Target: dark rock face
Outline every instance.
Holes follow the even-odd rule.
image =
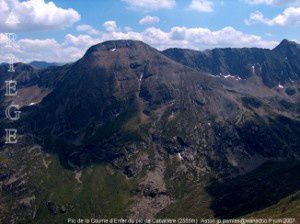
[[[288,88],[284,91],[290,96],[291,96],[297,93],[297,90],[294,88],[288,87],[290,88]]]
[[[74,205],[69,204],[63,205],[60,206],[55,203],[56,202],[50,201],[46,201],[45,204],[48,210],[51,215],[57,215],[59,213],[63,214],[68,212],[72,210],[73,206]]]
[[[258,108],[262,106],[261,102],[258,100],[254,98],[248,97],[243,97],[242,99],[242,103],[243,103],[245,107],[253,107]]]
[[[52,201],[48,201],[45,203],[49,211],[52,215],[56,215],[57,214],[59,209],[57,205],[53,202]]]
[[[29,65],[21,63],[15,63],[14,66],[15,72],[8,72],[9,66],[8,64],[4,64],[0,66],[0,73],[2,74],[0,78],[0,83],[3,84],[5,80],[14,80],[18,82],[19,87],[32,85],[38,82],[39,78],[38,74],[36,69]]]
[[[185,49],[168,49],[162,52],[164,54],[174,60],[185,65],[200,71],[208,72],[214,75],[230,75],[246,79],[254,75],[260,76],[263,80],[264,84],[271,88],[281,83],[285,83],[291,80],[300,80],[300,67],[299,63],[300,59],[300,45],[294,42],[286,40],[283,40],[277,47],[272,50],[253,48],[243,48],[239,49],[231,48],[216,49],[203,51],[204,52]]]

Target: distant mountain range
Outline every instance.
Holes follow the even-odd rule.
[[[35,68],[38,69],[44,69],[50,67],[57,66],[61,66],[67,63],[61,63],[51,62],[51,63],[44,61],[33,61],[27,64],[30,65]],[[6,65],[9,63],[3,62],[5,63],[1,63],[0,65]]]
[[[299,65],[300,57],[300,45],[293,41],[283,40],[277,47],[271,50],[267,49],[251,48],[223,48],[203,51],[198,51],[186,49],[180,49],[174,48],[163,51],[165,55],[180,63],[200,71],[204,71],[219,76],[233,76],[245,79],[249,78],[254,75],[260,76],[262,79],[264,84],[270,87],[279,86],[277,85],[300,79],[300,69]]]
[[[1,192],[0,207],[12,208],[0,212],[0,219],[7,221],[12,218],[16,222],[32,220],[54,222],[78,215],[109,214],[113,217],[129,216],[146,218],[161,217],[206,217],[232,218],[269,211],[269,207],[300,190],[299,170],[300,142],[300,48],[298,43],[284,40],[273,50],[250,48],[233,49],[229,48],[200,51],[185,49],[168,49],[161,52],[140,41],[120,40],[106,42],[90,47],[84,56],[76,62],[60,66],[40,62],[28,64],[16,63],[16,73],[7,73],[7,65],[0,65],[1,101],[1,118],[7,105],[14,101],[22,107],[22,117],[17,123],[1,119],[1,131],[8,126],[17,127],[21,139],[16,146],[3,145],[0,157],[0,182],[4,188]],[[18,80],[18,98],[4,97],[4,80],[13,79]],[[269,188],[274,188],[279,193],[273,194]],[[24,210],[21,205],[29,200]],[[9,201],[10,195],[14,195],[13,200]],[[108,205],[110,212],[105,211]]]
[[[44,69],[48,67],[55,66],[61,66],[65,64],[63,63],[58,63],[54,62],[50,63],[43,61],[33,61],[29,63],[32,66],[40,69]]]

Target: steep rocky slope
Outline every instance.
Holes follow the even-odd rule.
[[[269,88],[262,83],[272,77],[272,83],[278,83],[278,76],[261,75],[257,74],[247,75],[242,79],[213,76],[208,61],[206,70],[201,67],[188,65],[184,56],[177,62],[140,41],[119,40],[105,42],[91,47],[82,58],[75,63],[59,67],[51,67],[39,71],[28,65],[18,64],[14,77],[21,80],[19,87],[19,101],[22,106],[22,116],[18,123],[13,122],[21,135],[19,144],[13,147],[2,146],[0,165],[2,187],[0,206],[4,207],[9,203],[13,212],[19,217],[39,220],[42,216],[55,220],[63,220],[66,214],[117,216],[146,217],[173,215],[182,207],[182,215],[190,215],[194,211],[204,211],[207,216],[223,217],[224,209],[229,208],[235,210],[227,216],[239,216],[265,208],[299,189],[299,182],[288,182],[279,198],[266,196],[270,202],[256,207],[254,202],[249,210],[242,207],[235,207],[235,201],[229,205],[222,201],[215,191],[220,185],[219,181],[228,180],[228,191],[232,190],[230,183],[243,185],[245,181],[240,175],[246,175],[268,161],[278,160],[285,161],[299,158],[300,133],[299,108],[299,84],[296,79],[283,83],[284,87]],[[14,165],[22,163],[20,151],[31,161],[36,161],[35,170],[26,161],[22,169]],[[231,52],[226,61],[233,61],[229,58],[239,52],[268,51],[258,49],[226,50]],[[57,183],[65,181],[63,175],[55,176],[57,172],[63,172],[68,179],[66,185],[56,188],[51,182],[52,178]],[[117,199],[117,207],[112,206],[111,213],[100,206]],[[105,187],[104,195],[95,201],[92,196],[101,192],[95,183]],[[1,86],[4,95],[4,82],[11,75],[2,67],[3,75]],[[28,201],[31,197],[28,207],[28,214],[24,216],[21,202]],[[4,220],[9,220],[13,215],[4,209],[0,214]],[[272,51],[278,51],[277,55],[284,55],[283,43]],[[2,109],[14,99],[1,98]],[[197,209],[190,206],[193,198],[201,202]],[[271,168],[266,170],[260,168],[263,177],[267,178]],[[272,71],[278,70],[275,58],[268,58],[275,66]],[[288,63],[296,69],[299,64],[291,59]],[[226,69],[237,69],[238,65],[228,64]],[[1,127],[12,125],[6,120],[2,120]],[[259,197],[262,191],[251,192],[251,196]],[[80,212],[86,204],[89,209],[85,212]],[[95,177],[99,172],[103,172],[103,178]],[[15,194],[13,202],[8,200],[11,194]],[[199,58],[193,62],[198,64],[204,63]],[[221,209],[217,207],[218,203],[224,203]],[[35,151],[30,149],[34,146],[40,150]],[[37,170],[47,173],[44,177]],[[286,73],[288,79],[293,73]],[[49,161],[56,166],[49,166]],[[258,57],[254,53],[253,60]]]

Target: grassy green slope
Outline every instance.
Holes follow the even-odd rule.
[[[126,180],[125,177],[117,173],[112,172],[109,166],[99,165],[95,165],[82,171],[82,176],[79,180],[83,183],[79,183],[74,177],[74,173],[70,171],[62,169],[57,161],[54,161],[49,167],[48,171],[43,178],[46,181],[41,185],[46,189],[43,201],[39,205],[36,217],[33,223],[63,223],[68,217],[77,218],[106,217],[125,217],[128,213],[127,208],[131,202],[130,199],[130,189],[133,184]],[[73,208],[71,211],[63,214],[61,213],[54,215],[49,212],[45,204],[45,201],[54,201],[57,206],[61,206],[71,204]]]
[[[276,218],[296,218],[299,222],[300,220],[300,193],[298,190],[298,192],[287,197],[279,201],[278,203],[271,206],[267,208],[257,212],[255,212],[246,216],[247,217],[254,217],[263,218],[267,217]]]

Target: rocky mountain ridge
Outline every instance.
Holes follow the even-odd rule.
[[[299,81],[300,77],[299,57],[300,47],[298,43],[284,39],[278,46],[271,50],[267,49],[251,48],[219,48],[211,50],[199,51],[184,49],[173,48],[165,50],[162,53],[176,61],[199,71],[204,71],[212,74],[216,76],[234,76],[243,79],[247,79],[255,75],[260,76],[266,86],[271,87],[278,86],[278,85],[293,81]]]

